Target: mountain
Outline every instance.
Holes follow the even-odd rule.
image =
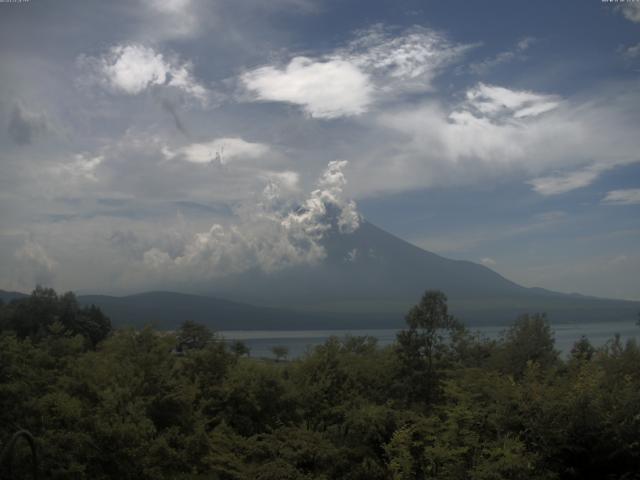
[[[98,295],[82,295],[78,297],[81,304],[96,304],[108,315],[116,326],[152,324],[160,328],[175,329],[183,320],[191,320],[206,324],[217,330],[267,329],[288,329],[391,328],[403,326],[404,315],[427,289],[439,289],[446,293],[452,313],[469,325],[510,323],[522,313],[546,312],[553,323],[635,321],[640,310],[640,302],[605,299],[520,286],[486,267],[472,262],[447,259],[406,242],[368,222],[364,221],[353,234],[330,233],[323,241],[328,257],[319,265],[289,268],[270,274],[255,270],[191,289],[199,295],[170,292],[151,292],[121,297]],[[0,297],[6,301],[24,294],[0,291]]]
[[[361,227],[351,234],[331,233],[324,242],[328,257],[320,265],[291,268],[269,274],[258,271],[251,271],[208,286],[206,293],[211,293],[218,297],[265,306],[348,317],[357,314],[373,324],[399,324],[408,308],[417,302],[425,289],[440,289],[448,295],[451,312],[469,324],[499,324],[513,321],[519,314],[531,312],[546,312],[553,322],[633,321],[640,310],[640,302],[613,300],[554,292],[540,288],[527,288],[510,281],[487,267],[468,261],[451,260],[419,248],[363,220]]]

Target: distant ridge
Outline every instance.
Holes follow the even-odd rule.
[[[29,295],[24,293],[12,291],[8,291],[0,290],[0,298],[3,302],[7,303],[13,300],[27,297]]]
[[[357,328],[363,324],[364,319],[357,315],[347,316],[338,316],[256,306],[205,296],[159,291],[120,297],[101,295],[82,295],[78,297],[80,303],[84,305],[94,304],[98,306],[111,318],[115,325],[141,327],[148,324],[161,329],[176,329],[184,320],[190,320],[207,325],[216,330],[262,330],[287,329],[302,330],[312,328]]]

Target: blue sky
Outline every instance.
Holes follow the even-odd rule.
[[[524,285],[609,297],[640,299],[640,139],[640,2],[566,1],[562,2],[362,1],[279,0],[269,1],[139,0],[124,2],[33,1],[0,5],[0,288],[26,290],[39,281],[61,289],[125,293],[225,275],[256,267],[269,271],[322,261],[323,208],[337,206],[345,235],[364,218],[425,249],[450,257],[477,261]]]

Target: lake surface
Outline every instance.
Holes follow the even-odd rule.
[[[377,338],[379,346],[385,346],[394,343],[398,329],[362,329],[360,330],[330,330],[260,331],[256,330],[244,331],[219,331],[226,341],[241,340],[249,347],[253,357],[273,357],[271,350],[273,346],[283,346],[289,348],[289,358],[298,357],[310,349],[323,343],[332,336],[343,337],[347,335],[358,336],[371,336]],[[613,323],[567,324],[556,324],[551,326],[554,333],[556,348],[561,351],[563,355],[567,355],[575,342],[584,334],[594,346],[598,347],[603,345],[618,333],[624,342],[632,338],[640,339],[640,328],[633,322],[615,322]],[[476,331],[489,338],[496,338],[505,330],[506,326],[484,326],[470,329]]]

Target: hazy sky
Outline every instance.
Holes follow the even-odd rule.
[[[336,206],[343,232],[357,228],[360,216],[417,245],[448,257],[481,262],[522,285],[640,300],[640,2],[610,3],[599,0],[559,1],[484,1],[158,0],[103,1],[25,0],[21,3],[0,3],[0,288],[28,290],[38,281],[65,290],[124,293],[162,286],[164,279],[193,281],[258,267],[267,271],[322,259],[323,212],[327,205]]]

